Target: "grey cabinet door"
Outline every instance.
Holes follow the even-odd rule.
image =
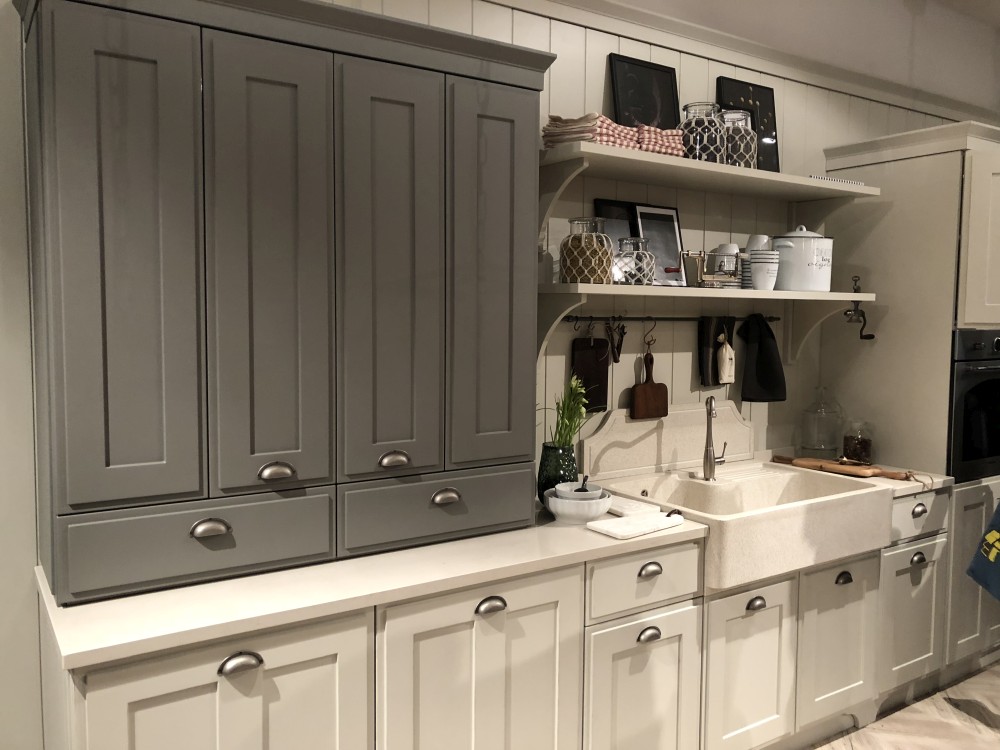
[[[96,503],[129,504],[144,498],[190,498],[204,495],[204,393],[201,204],[201,154],[200,33],[197,27],[71,3],[49,2],[42,18],[41,80],[46,183],[44,256],[32,260],[44,266],[43,304],[49,359],[53,493],[57,511],[83,509]]]
[[[333,54],[227,33],[205,30],[206,187],[206,239],[208,294],[209,425],[212,491],[224,493],[264,486],[332,482],[333,310],[333,109]]]
[[[337,56],[337,194],[338,360],[340,473],[343,480],[442,468],[444,296],[444,77],[440,74],[373,61]]]
[[[448,255],[450,267],[448,325],[448,466],[521,459],[532,456],[534,439],[537,200],[537,93],[495,84],[448,77],[449,138],[449,220]]]

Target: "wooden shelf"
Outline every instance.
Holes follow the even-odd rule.
[[[644,297],[719,298],[739,300],[773,300],[845,302],[873,302],[877,299],[875,293],[829,292],[789,291],[767,291],[743,289],[726,289],[677,286],[656,286],[597,284],[548,284],[539,286],[539,294],[560,294],[621,297],[636,296]]]

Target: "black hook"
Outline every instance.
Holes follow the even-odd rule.
[[[656,319],[651,317],[647,317],[647,320],[651,320],[653,324],[651,328],[646,332],[644,328],[644,343],[648,351],[652,345],[656,343],[656,339],[651,336],[653,330],[655,330],[657,323]]]
[[[861,307],[861,301],[852,301],[853,309],[843,311],[847,322],[860,322],[861,326],[859,336],[861,340],[873,340],[876,336],[872,333],[865,333],[865,329],[867,324],[867,317],[865,312]],[[860,280],[860,276],[852,276],[853,288],[854,293],[861,293]]]

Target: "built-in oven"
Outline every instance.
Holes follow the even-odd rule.
[[[953,365],[949,429],[949,452],[947,473],[960,482],[1000,475],[1000,330],[956,330],[953,339]]]

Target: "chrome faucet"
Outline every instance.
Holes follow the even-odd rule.
[[[707,429],[706,434],[706,442],[703,459],[703,479],[706,481],[715,481],[715,467],[725,463],[725,454],[728,443],[724,441],[723,454],[716,459],[714,448],[712,421],[717,415],[714,396],[709,396],[706,400]]]

